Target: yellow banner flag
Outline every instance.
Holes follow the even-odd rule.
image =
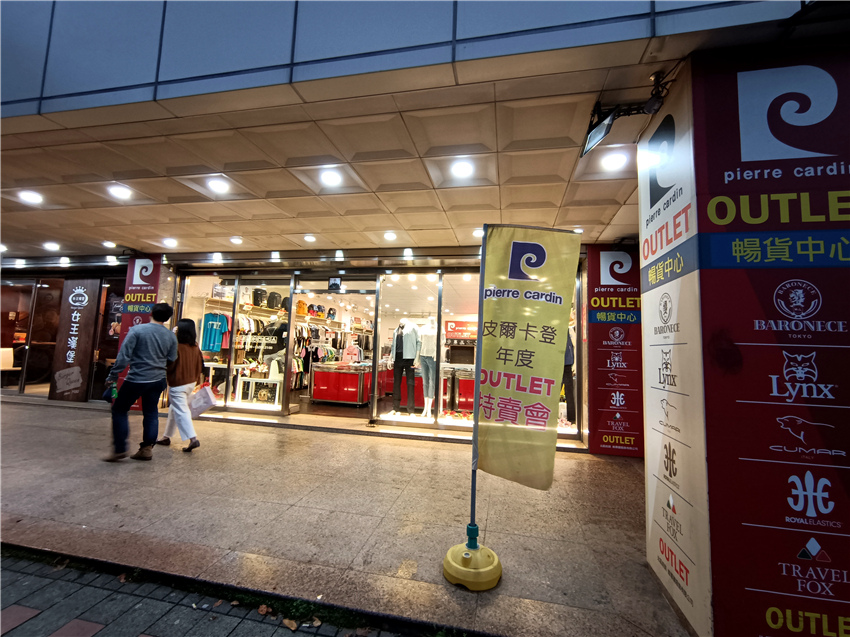
[[[486,472],[536,489],[547,490],[552,484],[556,448],[559,398],[567,343],[570,312],[580,249],[580,236],[571,232],[529,227],[486,225],[482,263],[479,331],[477,436],[474,452],[477,467]]]

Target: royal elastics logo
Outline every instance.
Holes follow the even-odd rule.
[[[659,315],[662,325],[654,326],[653,329],[655,335],[672,334],[680,331],[680,324],[677,322],[671,322],[673,315],[673,301],[671,295],[666,292],[661,295],[659,302]]]
[[[754,322],[754,330],[759,331],[783,332],[792,338],[799,339],[811,339],[813,333],[846,333],[848,329],[847,320],[818,320],[814,318],[822,308],[823,304],[822,296],[818,288],[809,282],[801,279],[793,279],[784,282],[777,287],[773,296],[774,307],[786,319],[763,320],[758,318]]]

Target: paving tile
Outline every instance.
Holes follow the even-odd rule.
[[[3,588],[2,600],[0,600],[0,607],[5,608],[34,593],[54,581],[48,579],[35,576],[30,574],[25,574],[27,575]]]
[[[245,619],[227,636],[230,637],[269,637],[276,632],[277,627]]]
[[[0,634],[5,634],[16,627],[21,625],[41,612],[39,609],[27,607],[26,606],[14,604],[0,611]]]
[[[49,584],[41,588],[37,591],[19,601],[22,605],[43,610],[47,609],[75,592],[81,588],[79,584],[57,580],[52,580]]]
[[[173,589],[161,600],[166,602],[176,604],[186,597],[187,593],[184,591]]]
[[[86,585],[89,584],[98,577],[99,574],[95,572],[85,572],[77,571],[78,575],[74,577],[63,577],[67,581],[73,581],[82,585]]]
[[[226,614],[231,617],[235,617],[241,619],[245,617],[249,613],[251,609],[241,606],[231,606],[229,612]]]
[[[41,568],[34,572],[34,574],[50,579],[58,579],[62,577],[64,569],[59,567],[59,565],[55,564],[44,564]]]
[[[75,619],[50,635],[49,637],[91,637],[100,631],[104,626],[101,624]]]
[[[104,595],[105,599],[84,613],[80,614],[81,619],[105,624],[109,624],[131,608],[135,604],[139,601],[139,597],[118,593],[111,594],[103,589],[97,589],[102,590],[109,596]]]
[[[92,587],[83,587],[75,593],[48,609],[42,612],[24,625],[8,633],[3,637],[33,637],[37,635],[49,635],[67,624],[100,602],[109,595],[109,591]],[[90,620],[103,624],[107,623]]]
[[[335,637],[340,629],[335,626],[328,624],[323,623],[322,625],[318,627],[316,634],[323,637]]]
[[[136,595],[143,596],[147,597],[154,591],[159,588],[160,585],[151,582],[147,582],[141,584],[135,592]]]
[[[124,613],[106,626],[98,635],[98,637],[135,637],[146,630],[155,623],[171,609],[172,605],[156,600],[144,598],[135,598],[136,603]]]
[[[219,614],[211,613],[207,613],[184,637],[222,637],[229,636],[234,629],[242,620],[237,617],[226,616]]]
[[[0,587],[4,588],[8,585],[13,583],[21,579],[27,575],[17,572],[13,571],[3,570],[0,574]]]
[[[22,572],[29,574],[34,574],[41,569],[43,565],[41,563],[33,562],[19,570]]]
[[[152,637],[181,637],[185,634],[206,617],[207,613],[202,612],[189,607],[176,605],[151,626],[146,629],[146,633]]]
[[[161,585],[155,589],[147,594],[146,596],[150,598],[164,601],[167,596],[175,592],[175,590],[169,586]]]
[[[215,603],[219,600],[215,597],[205,596],[199,600],[195,603],[198,609],[205,611],[213,611]]]
[[[133,582],[123,582],[117,590],[117,591],[126,594],[135,594],[142,585],[141,583]]]
[[[178,602],[182,605],[191,606],[194,604],[197,605],[198,602],[204,598],[204,596],[200,594],[194,593],[190,593]]]

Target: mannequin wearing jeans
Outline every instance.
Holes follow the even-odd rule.
[[[431,417],[431,407],[434,399],[436,378],[435,380],[436,367],[437,333],[436,319],[430,316],[428,325],[423,326],[420,332],[421,340],[420,359],[423,381],[424,405],[424,409],[421,415],[426,418]]]
[[[394,372],[393,377],[394,381],[393,390],[393,410],[390,415],[400,414],[401,393],[400,389],[402,376],[406,376],[407,386],[407,412],[412,415],[415,409],[415,400],[414,396],[415,384],[415,377],[414,366],[417,361],[421,344],[418,328],[406,318],[402,318],[398,327],[393,334],[390,362]]]

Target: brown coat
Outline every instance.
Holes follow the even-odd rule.
[[[201,351],[197,345],[191,345],[178,343],[178,358],[173,364],[169,365],[167,372],[167,382],[168,386],[173,387],[194,383],[199,381],[203,372],[203,359]]]

